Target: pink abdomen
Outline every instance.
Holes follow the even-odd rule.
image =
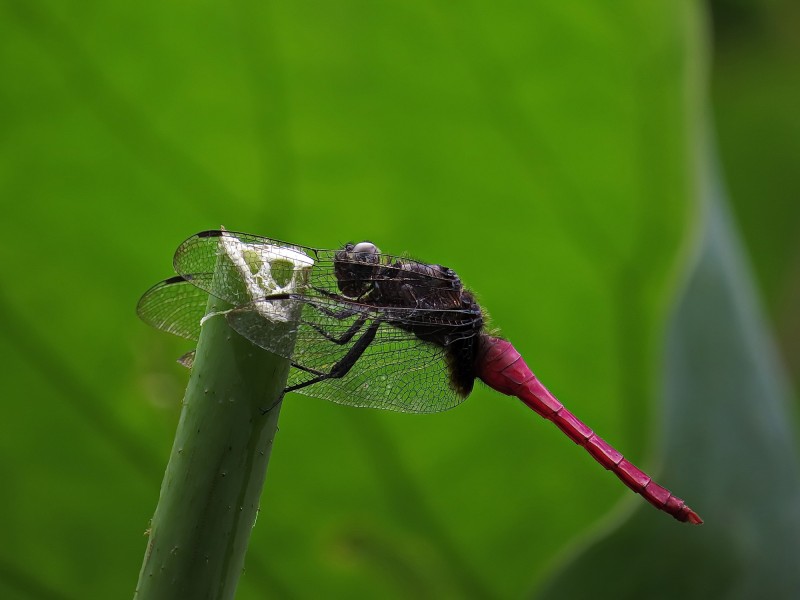
[[[655,507],[668,513],[678,520],[695,524],[702,524],[700,517],[686,505],[684,501],[673,495],[665,488],[657,484],[645,473],[626,460],[623,455],[599,437],[587,426],[571,413],[542,385],[510,342],[484,334],[481,339],[476,366],[476,374],[485,383],[500,393],[517,397],[543,417],[550,420],[575,442],[585,448],[601,465],[615,473],[625,485],[642,496]]]

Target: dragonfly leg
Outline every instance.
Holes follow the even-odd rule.
[[[344,356],[336,363],[332,367],[328,373],[320,373],[313,378],[301,383],[285,388],[284,393],[295,391],[328,379],[336,379],[344,377],[349,372],[366,350],[375,338],[379,327],[383,321],[377,318],[358,339]],[[313,373],[312,370],[304,368],[306,372]]]
[[[259,410],[262,416],[267,414],[283,401],[283,399],[286,393],[286,390],[283,390],[276,401],[272,405],[265,409],[261,407]]]
[[[317,376],[327,374],[323,371],[317,370],[292,361],[291,363],[290,363],[292,367],[297,369]]]
[[[363,314],[340,336],[335,336],[326,331],[323,327],[310,322],[306,324],[328,340],[338,345],[343,345],[349,342],[354,336],[364,325],[368,318],[367,314]]]
[[[331,299],[346,303],[356,301],[361,301],[374,291],[374,283],[373,286],[369,286],[367,290],[357,297],[349,297],[329,291],[325,289],[314,286],[311,286],[311,289]]]
[[[358,314],[363,314],[363,310],[358,310],[351,308],[347,309],[333,310],[318,304],[312,301],[307,301],[308,304],[323,314],[338,320],[342,320]]]
[[[324,377],[327,375],[325,372],[307,367],[298,363],[291,361],[290,363],[292,367],[314,375],[317,377]],[[283,390],[276,401],[272,405],[265,409],[263,408],[259,409],[262,415],[265,415],[277,406],[284,398],[289,388]]]
[[[311,289],[328,298],[339,301],[347,302],[351,302],[354,300],[351,298],[347,298],[339,294],[332,292],[320,287],[312,286]]]

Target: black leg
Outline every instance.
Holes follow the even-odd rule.
[[[328,340],[338,345],[343,345],[349,342],[354,336],[364,325],[368,318],[367,314],[363,314],[340,336],[336,336],[328,332],[323,327],[307,321],[306,324]]]
[[[334,300],[348,302],[352,302],[352,298],[346,298],[339,294],[332,292],[320,287],[312,286],[311,289],[326,297]]]
[[[342,296],[341,294],[334,293],[322,288],[314,286],[310,288],[322,295],[335,300],[348,303],[355,301],[361,301],[368,297],[374,290],[374,287],[370,286],[366,291],[356,298]]]
[[[265,409],[260,407],[259,410],[262,416],[267,414],[277,406],[283,399],[287,391],[285,390],[281,392],[279,397],[272,405]]]
[[[322,373],[307,381],[285,388],[284,393],[295,391],[322,381],[329,379],[335,379],[344,377],[352,368],[374,340],[382,321],[379,319],[373,321],[361,337],[355,343],[345,355],[335,364],[328,373]],[[302,369],[308,372],[313,373],[313,371],[306,369]]]
[[[325,315],[338,320],[342,320],[353,316],[357,314],[364,314],[364,311],[351,308],[343,308],[338,310],[334,310],[318,304],[312,301],[306,301],[306,303]]]
[[[326,374],[325,372],[302,365],[293,361],[290,362],[292,367],[297,369],[317,376]]]

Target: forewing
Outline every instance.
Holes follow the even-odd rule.
[[[137,314],[146,323],[160,330],[195,341],[199,338],[201,321],[205,313],[208,298],[208,294],[183,277],[178,276],[160,282],[149,289],[140,299],[137,305]]]
[[[296,276],[299,272],[309,271],[316,261],[314,250],[265,237],[244,233],[221,230],[212,230],[195,234],[183,242],[177,249],[173,259],[174,271],[191,280],[193,284],[209,293],[227,301],[235,307],[249,304],[259,297],[296,291],[298,280]],[[304,259],[306,264],[298,265],[286,260],[287,256]],[[253,294],[253,289],[247,285],[247,279],[252,279],[259,289],[258,294]],[[303,281],[309,277],[304,274]]]
[[[209,230],[190,237],[179,246],[174,256],[173,262],[176,272],[192,280],[195,285],[235,306],[245,306],[257,298],[284,293],[296,293],[319,298],[337,296],[341,293],[334,271],[334,261],[337,250],[311,248],[252,234],[222,230]],[[244,261],[253,272],[265,263],[278,259],[287,251],[308,259],[307,266],[295,266],[295,271],[303,270],[302,285],[293,285],[291,290],[278,285],[255,296],[242,285],[242,264],[237,265],[228,260],[220,260],[225,243],[234,242],[247,249],[245,253],[251,256]],[[363,278],[366,284],[363,289],[371,289],[369,284],[388,280],[400,286],[406,280],[417,289],[438,288],[449,281],[434,267],[409,258],[381,253],[375,271]]]

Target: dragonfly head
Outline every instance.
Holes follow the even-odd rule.
[[[334,271],[339,289],[345,296],[356,298],[369,291],[373,284],[373,277],[378,271],[380,264],[380,250],[371,242],[366,241],[356,244],[348,243],[340,250],[336,252],[334,260]]]

